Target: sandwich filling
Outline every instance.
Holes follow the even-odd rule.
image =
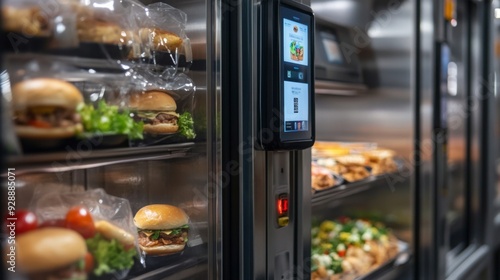
[[[25,111],[20,111],[16,113],[15,122],[17,125],[21,125],[32,126],[40,128],[68,127],[80,122],[80,116],[76,113],[65,108],[48,106],[44,106],[42,107],[33,107],[29,108]]]
[[[137,112],[134,117],[134,119],[138,121],[142,120],[145,124],[155,125],[162,124],[166,124],[177,125],[177,123],[179,116],[177,113],[173,112]]]
[[[185,244],[188,240],[188,225],[184,225],[178,228],[163,230],[156,230],[138,229],[138,234],[139,236],[138,241],[141,246],[145,247],[149,247],[171,245],[180,245]]]

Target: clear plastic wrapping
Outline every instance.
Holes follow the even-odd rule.
[[[69,209],[75,206],[83,206],[88,209],[95,223],[99,221],[104,220],[119,228],[124,230],[134,237],[134,245],[137,252],[135,261],[144,264],[144,258],[140,253],[137,241],[137,231],[133,221],[133,214],[128,200],[107,194],[103,189],[96,189],[84,191],[71,191],[65,186],[52,186],[49,192],[45,186],[36,189],[32,200],[30,208],[38,217],[40,224],[49,221],[65,219]],[[116,279],[122,279],[126,277],[128,269],[124,270],[116,271],[105,276]]]
[[[126,60],[130,52],[138,48],[139,43],[133,31],[136,30],[135,21],[130,19],[131,13],[129,8],[125,8],[120,1],[114,0],[83,0],[79,1],[59,0],[62,4],[63,10],[67,11],[61,18],[71,17],[68,21],[73,23],[68,29],[64,36],[59,36],[59,41],[63,41],[66,36],[77,36],[78,44],[72,48],[68,48],[64,45],[54,44],[51,53],[92,58],[105,58],[117,60]]]
[[[11,87],[21,82],[40,78],[71,83],[81,92],[83,103],[70,111],[75,114],[71,121],[81,121],[82,126],[72,134],[65,133],[64,137],[55,136],[47,129],[45,135],[39,130],[36,137],[31,133],[28,138],[17,133],[24,152],[55,151],[77,145],[82,141],[98,137],[98,145],[93,148],[132,147],[192,141],[195,137],[193,120],[195,84],[186,74],[191,60],[190,42],[185,32],[187,18],[185,13],[166,4],[158,3],[146,6],[132,0],[55,0],[49,3],[41,0],[26,0],[18,1],[9,0],[3,3],[2,8],[11,7],[19,7],[36,10],[43,14],[49,28],[48,43],[40,50],[26,49],[29,53],[5,55],[3,64],[8,74]],[[132,96],[141,95],[152,91],[159,91],[168,94],[175,101],[175,108],[166,115],[161,115],[163,108],[151,108],[147,114],[150,118],[139,117],[129,103]],[[36,104],[32,104],[30,109],[26,111],[12,110],[13,128],[18,131],[19,116],[35,116],[37,125],[50,126],[42,120],[53,119],[52,113],[45,112],[40,115]],[[172,123],[177,128],[156,132],[142,132],[143,127],[149,126],[150,122],[163,122],[165,117],[173,118]],[[34,125],[30,120],[21,123],[23,130]],[[70,107],[61,108],[58,104],[44,104],[55,108],[57,112]],[[170,36],[175,35],[177,40],[157,35],[164,31]],[[105,112],[114,111],[112,121],[107,121],[108,116]],[[51,123],[51,129],[59,127],[59,122]],[[49,6],[53,8],[49,14],[44,12]],[[19,105],[12,101],[11,108]],[[158,113],[155,118],[151,117],[154,112]],[[106,121],[117,126],[104,124]]]
[[[187,17],[185,13],[164,3],[157,3],[146,6],[132,0],[53,0],[49,1],[37,0],[6,0],[2,5],[3,41],[3,47],[15,52],[22,51],[42,51],[47,53],[92,58],[105,58],[123,61],[129,60],[159,67],[172,67],[184,71],[188,70],[192,60],[190,41],[185,32]]]
[[[187,15],[183,12],[164,3],[156,3],[144,7],[137,5],[133,5],[133,12],[137,19],[138,28],[137,33],[141,43],[141,51],[140,55],[133,58],[145,64],[145,68],[155,66],[160,69],[167,67],[177,69],[184,71],[188,70],[192,60],[192,54],[190,41],[185,32],[185,28],[187,20]]]
[[[57,13],[41,0],[7,0],[2,2],[1,13],[1,25],[2,29],[0,35],[1,39],[0,41],[2,50],[13,52],[40,51],[48,47],[53,33],[54,28],[53,19]],[[57,2],[55,2],[57,7]]]
[[[27,38],[36,37],[48,37],[54,28],[51,22],[57,13],[49,7],[49,5],[42,0],[4,0],[2,6],[2,27],[5,32],[13,32],[18,34]]]
[[[182,73],[172,76],[165,76],[165,79],[148,71],[143,71],[142,75],[138,75],[137,81],[143,81],[136,83],[137,87],[130,96],[129,103],[129,107],[136,120],[144,122],[144,138],[140,140],[130,140],[130,146],[144,146],[191,141],[195,138],[192,115],[194,108],[194,97],[195,87],[193,82],[187,75]],[[174,99],[168,104],[165,103],[167,98],[164,94]],[[153,104],[149,104],[148,99],[159,99]],[[166,115],[173,116],[171,120]],[[161,117],[165,115],[168,119]]]

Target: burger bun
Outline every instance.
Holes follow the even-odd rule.
[[[141,229],[154,230],[158,230],[165,229],[165,230],[177,228],[182,226],[188,224],[189,218],[187,214],[181,209],[175,206],[170,205],[166,204],[154,204],[145,206],[139,210],[136,214],[134,218],[134,222],[135,226]]]
[[[68,138],[72,137],[77,133],[82,131],[83,129],[81,124],[75,124],[75,125],[64,127],[40,128],[32,126],[22,125],[16,125],[15,130],[17,134],[20,138],[45,139],[57,139]]]
[[[35,274],[55,270],[59,268],[63,268],[76,262],[84,258],[87,252],[87,247],[85,241],[81,235],[72,230],[64,228],[47,227],[30,231],[16,237],[16,249],[17,257],[16,261],[20,271],[29,274]]]
[[[150,90],[137,94],[132,95],[129,101],[129,108],[133,110],[142,111],[176,111],[177,107],[176,102],[167,91],[154,90]]]
[[[83,103],[83,97],[80,91],[71,83],[61,80],[50,78],[35,78],[31,79],[25,80],[14,85],[12,89],[12,103],[15,111],[22,111],[29,107],[46,106],[62,107],[71,110],[75,110],[78,104]]]
[[[143,127],[143,131],[146,133],[153,134],[163,134],[174,133],[178,131],[178,125],[174,125],[169,123],[163,123],[155,125],[147,124],[146,123]]]
[[[144,44],[151,44],[153,49],[157,51],[164,51],[171,52],[182,45],[183,41],[177,34],[168,31],[155,28],[141,28],[139,31],[139,35],[141,39]]]
[[[140,249],[146,254],[150,256],[159,256],[173,254],[180,252],[185,249],[185,243],[184,243],[180,245],[166,245],[162,246],[146,247],[139,245]]]

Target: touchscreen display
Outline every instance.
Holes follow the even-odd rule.
[[[281,7],[282,21],[283,46],[282,51],[283,66],[282,70],[283,74],[283,82],[282,86],[283,92],[283,114],[284,118],[283,129],[284,132],[304,132],[309,130],[309,118],[310,114],[309,109],[309,103],[310,77],[309,68],[311,63],[309,58],[310,52],[309,39],[310,25],[310,18],[308,15],[299,13],[285,7]]]

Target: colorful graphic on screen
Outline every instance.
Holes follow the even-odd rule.
[[[284,58],[285,62],[295,63],[302,65],[308,65],[308,26],[285,18],[283,19],[284,51]]]

